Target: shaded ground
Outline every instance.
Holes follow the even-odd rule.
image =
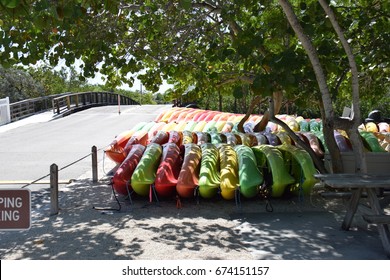
[[[149,203],[147,198],[133,198],[133,204],[121,197],[120,202],[122,207],[120,211],[110,210],[101,211],[93,208],[100,207],[117,209],[118,205],[112,195],[111,187],[104,180],[97,184],[92,184],[89,179],[81,179],[60,189],[60,214],[49,217],[50,210],[49,191],[32,192],[33,217],[31,230],[16,232],[0,232],[0,259],[166,259],[266,259],[270,260],[287,259],[386,259],[379,236],[374,226],[368,227],[363,224],[360,218],[355,219],[356,228],[350,231],[344,231],[340,229],[344,208],[342,200],[326,200],[317,195],[306,198],[304,202],[294,200],[273,200],[272,205],[275,210],[271,213],[266,211],[264,200],[243,200],[241,209],[237,208],[234,201],[214,200],[182,200],[182,209],[177,209],[175,200],[160,201],[160,203]]]

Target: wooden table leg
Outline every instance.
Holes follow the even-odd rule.
[[[379,234],[386,254],[390,259],[390,235],[389,226],[386,224],[378,223],[377,225]],[[368,188],[366,189],[368,196],[368,197],[373,214],[378,215],[384,215],[384,212],[380,205],[375,189]]]
[[[359,202],[362,192],[362,188],[357,188],[359,189],[352,190],[352,195],[350,199],[347,207],[347,211],[342,224],[342,229],[347,230],[349,230],[350,227],[355,213],[356,213]]]

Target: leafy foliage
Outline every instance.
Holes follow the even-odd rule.
[[[17,69],[6,69],[0,66],[0,98],[10,97],[10,101],[11,103],[19,101],[28,98],[32,98],[42,96],[43,92],[43,88],[42,85],[34,80],[33,77],[24,71]]]
[[[97,71],[107,76],[108,87],[113,88],[123,84],[132,85],[135,73],[141,72],[138,77],[149,91],[156,92],[164,79],[173,84],[175,88],[166,94],[171,98],[182,98],[203,99],[207,107],[212,95],[217,98],[219,94],[240,97],[237,88],[251,89],[246,94],[248,98],[252,95],[270,96],[274,91],[283,90],[285,97],[292,100],[300,107],[309,107],[318,111],[319,92],[311,66],[303,49],[286,20],[276,0],[230,0],[226,1],[168,0],[153,1],[149,0],[120,1],[72,0],[57,1],[39,0],[2,0],[0,8],[0,62],[5,67],[18,63],[29,65],[44,59],[54,66],[63,58],[69,68],[80,58],[83,62],[79,80],[94,76]],[[331,3],[354,48],[361,71],[361,84],[363,95],[374,102],[389,91],[389,21],[389,5],[387,1],[361,0],[355,2],[338,0]],[[349,87],[348,61],[329,22],[316,0],[291,0],[306,33],[310,35],[324,65],[336,107],[346,103],[350,96]],[[191,85],[193,90],[187,91]]]

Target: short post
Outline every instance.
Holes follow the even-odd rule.
[[[58,167],[56,164],[52,164],[50,167],[50,196],[51,200],[50,215],[57,215],[59,211],[58,196]]]
[[[97,183],[98,181],[98,170],[97,153],[97,148],[96,146],[92,146],[91,152],[92,156],[92,177],[93,183]]]
[[[118,95],[118,113],[120,116],[121,112],[120,108],[121,102],[121,97],[118,93],[117,97]]]
[[[67,109],[70,110],[70,107],[71,103],[70,100],[71,102],[70,97],[68,94],[66,97]]]
[[[86,93],[84,93],[80,96],[82,96],[82,101],[84,107],[86,104]]]

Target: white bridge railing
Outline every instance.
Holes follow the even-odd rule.
[[[0,99],[0,125],[3,125],[8,123],[11,122],[10,107],[9,101],[9,97],[7,97],[3,99]]]

